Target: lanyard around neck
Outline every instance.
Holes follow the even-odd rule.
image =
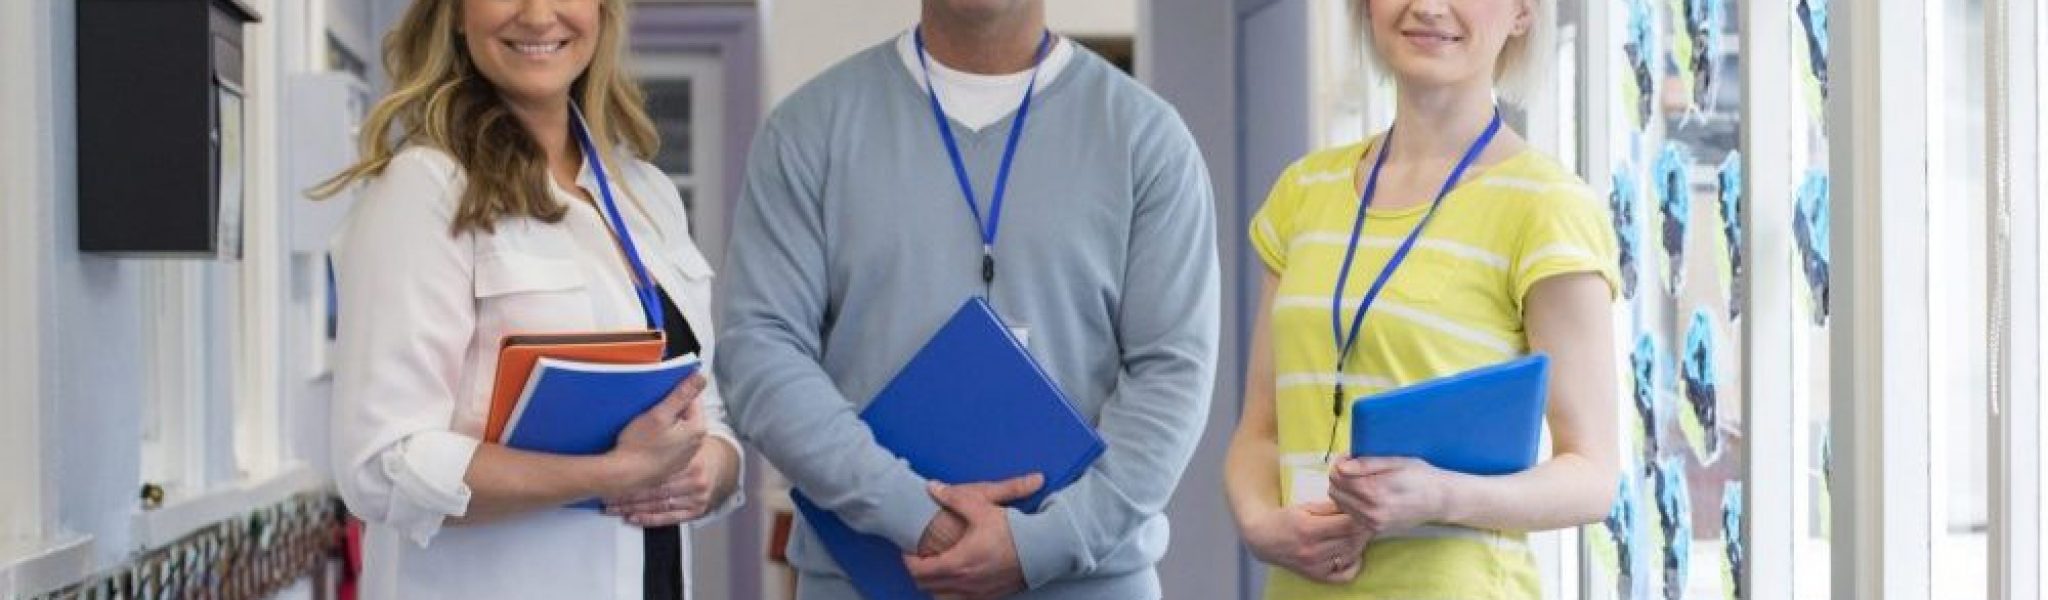
[[[1049,30],[1043,33],[1035,54],[1033,70],[1010,130],[990,201],[988,218],[984,221],[976,194],[946,113],[936,94],[922,33],[920,28],[913,34],[930,107],[965,201],[975,220],[982,243],[983,257],[980,274],[985,285],[992,285],[995,274],[994,249],[1008,180],[1016,150],[1031,106],[1037,76],[1052,39]]]
[[[1404,260],[1446,197],[1503,126],[1497,107],[1487,127],[1470,146],[1444,182],[1427,211],[1391,256],[1359,303],[1352,317],[1348,332],[1341,329],[1342,298],[1361,235],[1363,222],[1374,195],[1380,174],[1388,156],[1394,131],[1390,128],[1379,144],[1379,152],[1366,181],[1357,209],[1348,243],[1331,302],[1331,322],[1333,337],[1339,348],[1334,369],[1336,375],[1333,396],[1333,415],[1341,416],[1343,405],[1343,366],[1358,337],[1364,317],[1391,276]]]
[[[597,183],[604,213],[630,266],[634,280],[633,285],[649,328],[659,331],[665,330],[664,314],[654,283],[639,255],[631,235],[614,200],[608,176],[579,110],[572,105],[572,126],[587,162]]]

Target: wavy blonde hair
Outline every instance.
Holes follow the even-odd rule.
[[[308,192],[319,200],[335,195],[351,185],[379,177],[402,149],[413,144],[437,148],[450,153],[468,177],[453,220],[451,234],[472,230],[491,231],[500,218],[527,216],[551,223],[561,220],[567,208],[549,195],[545,152],[505,105],[494,85],[478,70],[457,31],[460,0],[415,0],[383,42],[383,60],[393,88],[370,112],[360,132],[358,161]],[[570,95],[581,110],[601,160],[609,161],[615,143],[624,142],[637,159],[651,159],[660,146],[657,131],[644,109],[644,93],[624,67],[628,0],[597,0],[600,4],[598,46],[590,64],[572,85]]]

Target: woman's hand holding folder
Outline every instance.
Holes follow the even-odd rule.
[[[1456,474],[1438,469],[1419,459],[1396,457],[1346,458],[1337,464],[1330,476],[1330,496],[1340,508],[1363,526],[1377,532],[1405,530],[1429,523],[1447,521],[1451,480]]]
[[[703,374],[685,380],[657,405],[640,415],[620,434],[616,447],[606,454],[594,456],[569,456],[526,451],[495,443],[480,444],[463,478],[472,495],[463,515],[449,519],[453,525],[478,524],[591,498],[620,496],[654,486],[688,465],[703,443],[707,425],[695,404],[706,385]]]
[[[616,446],[605,457],[620,465],[627,476],[618,487],[600,495],[608,497],[624,497],[641,492],[656,491],[673,476],[685,470],[703,446],[708,427],[703,412],[698,408],[697,399],[707,385],[704,374],[700,373],[688,378],[659,403],[636,418],[619,434]]]
[[[1374,535],[1328,500],[1314,500],[1268,511],[1263,517],[1244,524],[1247,542],[1259,560],[1288,569],[1314,581],[1329,584],[1344,583],[1356,578],[1362,567],[1362,553]]]
[[[703,517],[728,496],[737,484],[737,452],[726,443],[713,443],[701,447],[687,467],[656,486],[622,496],[603,499],[605,514],[619,516],[632,525],[643,527],[656,527],[679,524]]]

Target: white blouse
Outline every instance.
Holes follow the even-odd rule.
[[[551,184],[555,196],[569,208],[565,217],[553,225],[529,218],[501,219],[490,234],[474,230],[451,236],[451,221],[466,181],[459,165],[443,151],[416,146],[402,151],[357,200],[333,247],[339,317],[332,421],[333,477],[349,509],[367,523],[361,593],[366,599],[503,598],[641,598],[644,530],[598,512],[557,507],[487,524],[442,527],[448,517],[464,515],[471,494],[463,479],[484,427],[501,335],[518,332],[644,329],[645,324],[628,269],[597,209]],[[702,344],[707,370],[712,359],[711,269],[693,244],[679,194],[658,169],[642,160],[607,164],[616,198],[650,275],[670,296]],[[714,383],[698,400],[712,420],[710,434],[740,450]],[[598,187],[586,160],[577,185],[599,199]],[[725,514],[744,501],[738,492],[698,524]],[[687,576],[691,550],[685,534],[681,559]]]

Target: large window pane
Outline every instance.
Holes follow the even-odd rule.
[[[1619,44],[1595,51],[1594,65],[1618,53],[1625,66],[1612,84],[1614,115],[1594,115],[1622,133],[1588,143],[1609,143],[1614,176],[1604,184],[1622,249],[1621,264],[1628,317],[1626,356],[1624,476],[1617,503],[1604,525],[1588,529],[1586,539],[1595,563],[1594,598],[1718,598],[1732,596],[1746,566],[1742,539],[1744,453],[1742,328],[1747,240],[1740,224],[1746,207],[1738,137],[1742,113],[1739,3],[1735,0],[1623,0],[1615,5]]]
[[[1933,410],[1935,509],[1934,578],[1944,598],[1984,598],[1988,593],[1988,397],[1987,244],[1985,126],[1984,0],[1939,0],[1929,33],[1929,78],[1942,93],[1929,94],[1930,123],[1943,124],[1929,128],[1929,266],[1942,284],[1929,289],[1929,351]]]

